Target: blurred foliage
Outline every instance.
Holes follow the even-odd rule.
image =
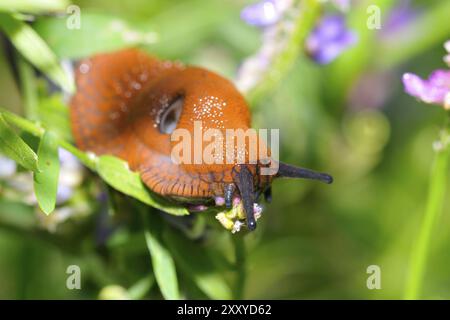
[[[369,30],[366,25],[368,0],[357,1],[348,14],[349,23],[359,36],[359,43],[328,66],[318,66],[301,51],[278,83],[270,85],[252,107],[254,127],[280,128],[280,158],[284,161],[332,173],[336,183],[326,187],[309,181],[280,180],[273,183],[273,204],[266,205],[256,232],[244,235],[232,235],[224,231],[210,213],[177,217],[166,215],[114,190],[87,169],[83,174],[85,178],[67,201],[47,217],[39,210],[32,193],[32,178],[25,168],[38,172],[39,137],[43,135],[42,126],[68,145],[71,140],[65,97],[46,81],[41,72],[58,84],[70,90],[71,85],[57,61],[80,58],[96,53],[137,45],[160,57],[201,65],[233,79],[243,59],[257,51],[261,41],[260,31],[239,20],[240,10],[250,1],[190,0],[179,2],[156,0],[105,1],[71,1],[81,7],[81,29],[67,29],[65,15],[37,14],[31,23],[24,22],[29,13],[42,13],[66,8],[66,1],[56,1],[54,6],[48,1],[0,1],[0,28],[6,33],[0,54],[0,106],[37,122],[22,122],[20,127],[31,126],[30,130],[21,131],[0,116],[1,151],[20,163],[14,181],[0,178],[0,298],[99,298],[150,299],[173,298],[270,298],[274,299],[327,298],[391,299],[403,297],[412,250],[426,205],[428,181],[433,157],[432,145],[443,122],[443,111],[437,107],[425,106],[404,94],[400,81],[402,72],[410,71],[425,76],[432,70],[443,67],[443,42],[450,37],[450,2],[445,0],[411,1],[411,8],[418,13],[413,20],[385,37],[380,30]],[[447,200],[432,239],[422,297],[427,298],[450,298],[450,232],[450,204]],[[70,149],[85,165],[114,187],[128,175],[126,166],[111,159],[104,164]],[[79,265],[82,271],[82,290],[68,290],[66,286],[68,265]],[[137,177],[119,190],[153,205],[152,194],[140,189]],[[368,265],[380,265],[382,290],[369,290],[366,286]],[[383,23],[399,1],[379,0]],[[3,148],[13,141],[24,148],[20,151]],[[38,60],[23,53],[37,47]]]

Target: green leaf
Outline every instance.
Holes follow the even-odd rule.
[[[190,213],[184,208],[173,204],[152,192],[146,188],[141,179],[139,174],[130,170],[126,162],[118,158],[111,156],[99,156],[97,164],[97,170],[102,179],[114,188],[149,205],[174,215],[186,215]]]
[[[174,257],[185,273],[191,277],[199,288],[209,297],[213,299],[232,299],[231,289],[219,271],[218,271],[206,249],[198,244],[193,242],[170,230],[164,233],[164,238]]]
[[[82,17],[81,28],[69,30],[66,26],[66,19],[52,17],[38,20],[34,27],[41,37],[45,39],[57,56],[61,58],[79,58],[93,55],[97,53],[102,53],[117,50],[122,48],[135,46],[138,44],[151,44],[157,41],[157,34],[151,31],[151,28],[136,28],[120,18],[110,15],[87,12],[83,12]]]
[[[40,142],[38,152],[38,166],[41,171],[34,174],[34,188],[37,200],[40,207],[43,212],[48,215],[53,211],[55,207],[58,184],[59,172],[60,167],[58,151],[58,145],[56,137],[50,132],[46,130]]]
[[[149,274],[149,275],[135,283],[132,287],[130,287],[127,291],[129,297],[134,300],[143,299],[149,290],[151,289],[155,282],[155,279],[153,274]]]
[[[67,74],[63,70],[59,64],[55,55],[41,38],[30,26],[23,22],[16,19],[9,14],[4,13],[0,13],[0,27],[7,35],[18,51],[30,62],[39,69],[57,84],[61,86],[66,91],[70,93],[74,92],[74,86],[73,79],[69,78]]]
[[[35,172],[39,171],[37,161],[37,156],[33,150],[9,127],[4,118],[2,113],[0,113],[0,152],[14,160],[22,166],[27,169]]]
[[[104,181],[114,188],[151,206],[174,215],[188,215],[189,213],[185,208],[175,204],[154,193],[143,184],[139,174],[130,170],[126,162],[118,158],[111,156],[101,156],[98,158],[87,153],[81,151],[63,139],[57,138],[58,145],[75,155],[80,161],[91,169],[98,172]],[[1,113],[11,123],[23,130],[32,134],[41,138],[45,131],[42,127],[28,120],[7,111]],[[20,163],[17,159],[21,153],[15,151],[20,150],[14,147],[14,141],[10,139],[5,139],[5,141],[0,147],[7,147],[3,145],[13,144],[5,153],[5,156],[14,151],[18,154],[10,156],[10,157]],[[4,123],[3,127],[5,132],[11,131],[13,135],[17,135]],[[34,155],[36,163],[37,157],[31,149],[17,136],[17,137]],[[37,171],[37,162],[35,165]]]
[[[8,11],[13,12],[17,11],[29,13],[43,13],[59,11],[64,11],[69,4],[69,1],[65,0],[0,0],[0,11]]]
[[[147,212],[143,212],[144,218],[146,222],[146,228],[145,235],[146,243],[150,253],[155,277],[162,294],[165,299],[172,300],[180,299],[180,296],[178,288],[178,284],[174,262],[168,250],[162,240],[162,229],[164,226],[161,222],[159,217],[154,214],[148,214]]]
[[[59,137],[65,140],[70,141],[72,140],[69,112],[68,106],[64,104],[62,100],[62,96],[58,94],[53,94],[55,95],[41,97],[38,104],[37,113],[39,120],[45,128],[55,133]]]

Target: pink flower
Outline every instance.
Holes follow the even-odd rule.
[[[263,0],[250,5],[245,7],[241,12],[241,19],[248,23],[248,24],[260,27],[265,27],[270,26],[278,22],[281,18],[286,10],[291,4],[291,0]]]
[[[405,73],[403,76],[403,82],[406,92],[411,95],[426,103],[443,105],[445,109],[450,109],[450,70],[435,70],[426,81],[416,75],[411,73]]]
[[[450,110],[450,70],[436,70],[430,75],[429,79],[425,80],[414,74],[410,73],[405,73],[403,76],[403,82],[406,92],[411,95],[426,103],[442,105],[446,110]],[[444,46],[448,54],[444,57],[444,61],[450,66],[450,41],[447,41]]]

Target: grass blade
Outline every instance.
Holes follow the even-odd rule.
[[[180,299],[180,297],[174,261],[168,250],[162,240],[162,232],[163,224],[160,223],[160,219],[155,215],[147,214],[147,212],[143,212],[146,223],[146,228],[145,235],[146,243],[150,253],[155,277],[162,294],[165,299],[172,300]]]
[[[170,230],[163,234],[166,241],[177,262],[186,274],[190,276],[198,287],[202,291],[209,297],[213,299],[227,300],[232,298],[231,289],[220,272],[219,272],[208,254],[207,250],[175,233]]]
[[[59,160],[57,138],[50,132],[46,131],[43,136],[40,142],[38,152],[38,166],[41,171],[34,174],[34,187],[35,193],[39,206],[44,213],[48,215],[54,210],[56,202],[60,165]]]
[[[63,70],[59,64],[56,56],[42,39],[30,26],[23,22],[16,19],[9,14],[5,13],[0,13],[0,27],[7,35],[18,51],[31,63],[45,74],[63,89],[70,93],[74,92],[74,86],[73,79],[69,78],[67,74]]]
[[[38,172],[37,156],[35,152],[10,128],[4,118],[2,113],[0,113],[0,152],[14,160],[18,163],[25,168],[34,172]]]
[[[188,214],[187,209],[171,204],[163,198],[156,195],[146,188],[141,179],[138,173],[132,171],[128,168],[128,164],[123,160],[110,156],[99,156],[97,164],[97,170],[102,179],[114,188],[143,202],[154,207],[174,215],[184,215]]]
[[[441,140],[441,146],[437,149],[430,177],[427,203],[426,208],[416,241],[412,248],[409,274],[407,279],[404,298],[410,300],[414,300],[422,298],[421,297],[429,253],[433,238],[433,234],[443,210],[445,200],[450,154],[450,146],[447,141],[450,141],[450,119],[449,117],[447,127],[444,131],[443,129]]]
[[[0,0],[0,11],[17,12],[15,11],[30,13],[44,13],[60,11],[64,11],[69,4],[69,1],[65,0]]]

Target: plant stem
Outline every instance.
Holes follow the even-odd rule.
[[[246,253],[245,246],[244,237],[237,235],[231,235],[234,246],[235,256],[236,280],[235,286],[235,290],[234,299],[243,299],[244,292],[246,279]]]
[[[45,132],[45,129],[41,125],[37,123],[23,118],[15,114],[0,108],[0,111],[8,122],[25,131],[37,137],[41,138]],[[96,172],[96,157],[93,155],[91,156],[83,152],[68,142],[62,139],[57,138],[57,142],[59,146],[65,149],[74,155],[86,166],[92,170]]]
[[[38,120],[38,115],[37,111],[38,101],[37,93],[36,84],[32,67],[28,63],[21,55],[17,54],[17,63],[20,80],[20,84],[22,93],[23,104],[25,116],[29,119],[34,120]]]
[[[299,12],[292,22],[293,24],[292,28],[287,36],[286,43],[282,49],[277,54],[271,62],[271,65],[264,74],[262,78],[247,94],[249,100],[251,105],[255,104],[259,100],[266,94],[275,88],[285,75],[289,71],[301,52],[303,43],[313,26],[320,12],[321,6],[320,1],[316,0],[298,0],[294,3],[299,7]]]
[[[412,249],[410,267],[410,271],[406,286],[405,295],[405,299],[417,299],[420,297],[425,273],[427,259],[431,241],[431,237],[444,205],[448,172],[448,166],[450,150],[450,113],[448,113],[447,125],[442,131],[441,138],[437,143],[435,150],[436,153],[431,173],[427,203],[425,212],[418,236],[415,244]]]

